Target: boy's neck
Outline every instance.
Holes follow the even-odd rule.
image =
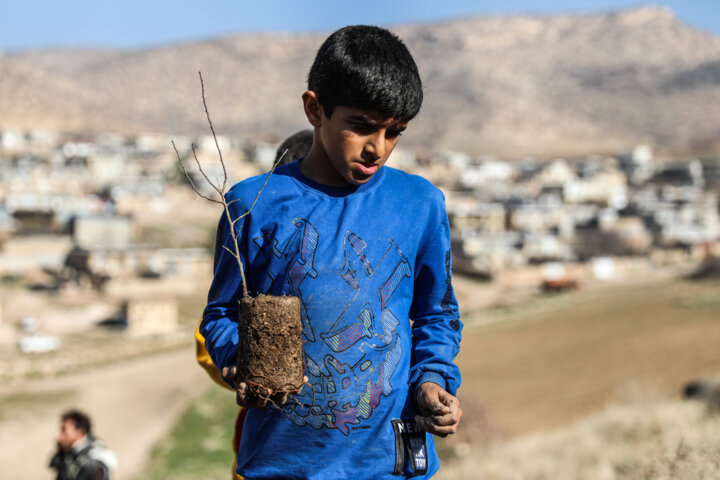
[[[325,151],[320,148],[316,148],[317,143],[315,143],[306,157],[300,161],[299,165],[300,171],[304,176],[313,181],[323,185],[338,187],[350,186],[351,184],[342,177],[335,169]]]

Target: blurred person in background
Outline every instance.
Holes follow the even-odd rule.
[[[114,452],[108,449],[97,439],[92,435],[90,418],[84,413],[77,410],[71,410],[64,413],[61,417],[60,430],[57,437],[57,450],[50,463],[50,468],[57,471],[56,480],[109,480],[117,467],[117,458]]]

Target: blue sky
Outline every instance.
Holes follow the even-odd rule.
[[[628,8],[650,3],[618,0],[537,0],[510,0],[492,2],[476,0],[316,0],[297,1],[282,0],[108,0],[0,0],[0,51],[78,46],[136,48],[206,38],[224,34],[252,31],[298,32],[317,31],[330,31],[348,24],[366,23],[388,26],[404,23],[435,20],[470,15],[521,13],[588,12]],[[691,25],[720,35],[720,0],[668,0],[653,3],[670,7],[681,20]]]

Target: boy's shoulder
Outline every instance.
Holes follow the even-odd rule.
[[[419,175],[413,174],[387,166],[384,167],[387,186],[397,192],[403,192],[410,196],[425,199],[444,200],[444,195],[441,190],[431,183],[430,181]]]
[[[266,172],[246,178],[236,183],[228,190],[226,195],[228,199],[241,199],[248,198],[248,195],[252,195],[252,200],[261,189],[277,189],[279,184],[286,182],[288,178],[286,173],[289,169],[289,165],[283,165],[276,168],[274,172]]]
[[[246,207],[245,203],[253,201],[260,191],[264,192],[257,198],[271,201],[276,194],[287,194],[290,187],[300,196],[307,194],[308,189],[295,188],[297,172],[293,170],[292,165],[283,165],[268,177],[268,172],[247,178],[233,185],[227,193],[226,198],[230,201],[236,201]],[[385,192],[397,201],[417,202],[444,206],[445,198],[441,190],[423,177],[387,166],[383,166],[377,188]]]

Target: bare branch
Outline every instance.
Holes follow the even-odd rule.
[[[185,167],[184,163],[181,158],[180,154],[174,142],[175,141],[171,141],[172,144],[181,167],[186,178],[189,182],[196,194],[205,199],[214,203],[222,204],[222,202],[220,201],[206,196],[199,191]]]
[[[233,256],[236,260],[240,261],[240,260],[234,252],[224,245],[222,245],[223,249],[224,249]]]
[[[268,182],[270,177],[284,157],[287,152],[287,148],[283,153],[278,159],[275,163],[272,168],[268,173],[262,186],[257,193],[255,198],[248,210],[233,221],[233,226],[234,223],[248,215],[253,209],[261,193],[264,189]]]
[[[225,189],[225,182],[223,182],[223,187],[221,188],[211,181],[207,175],[204,171],[200,162],[197,156],[195,145],[191,144],[192,149],[194,158],[200,172],[210,186],[215,190],[222,196],[223,196]]]
[[[265,181],[262,187],[256,196],[255,200],[248,211],[244,214],[239,217],[238,219],[243,217],[251,211],[255,204],[260,194],[265,187],[270,176],[274,171],[279,164],[280,164],[287,153],[289,149],[285,149],[281,155],[275,163],[270,171],[269,171]],[[237,198],[226,203],[228,206],[243,199]]]
[[[200,71],[198,72],[201,84],[201,88],[203,104],[206,115],[214,140],[219,156],[220,161],[223,171],[224,178],[223,181],[222,190],[225,191],[228,177],[226,169],[221,150],[219,144],[209,113],[207,106],[205,94],[205,89],[204,82],[202,77],[202,73]]]
[[[287,152],[286,149],[268,173],[262,186],[257,193],[249,209],[236,218],[231,217],[230,206],[240,199],[228,201],[226,197],[228,175],[225,163],[208,109],[205,94],[205,87],[201,72],[199,72],[203,104],[206,116],[218,153],[223,172],[222,186],[219,181],[213,182],[204,171],[198,158],[196,149],[194,144],[191,145],[194,159],[201,174],[205,180],[220,196],[220,200],[213,199],[201,193],[194,183],[187,171],[174,142],[172,142],[184,173],[194,190],[200,197],[223,206],[224,214],[230,227],[230,236],[233,242],[234,251],[223,244],[222,247],[234,257],[238,263],[240,276],[242,284],[243,296],[248,297],[248,292],[239,243],[239,233],[235,231],[235,224],[250,213],[257,202],[260,195],[266,186],[270,177]]]

